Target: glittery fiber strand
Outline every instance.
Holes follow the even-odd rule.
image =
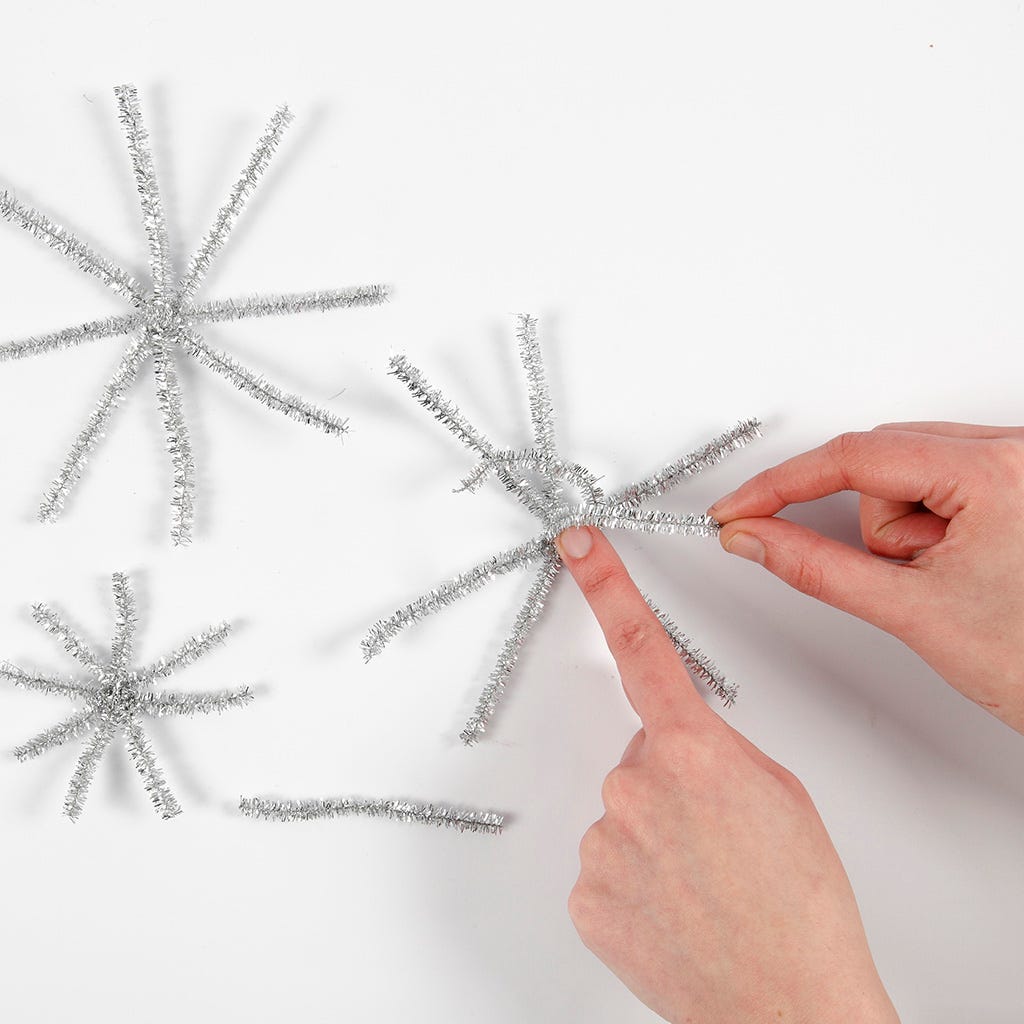
[[[380,818],[469,832],[497,835],[501,833],[504,825],[504,816],[495,812],[468,810],[436,805],[386,799],[371,800],[349,797],[303,800],[275,800],[264,798],[242,797],[238,806],[243,815],[260,820],[284,822],[306,821],[353,816]]]
[[[487,724],[495,713],[519,659],[520,653],[531,631],[543,612],[548,594],[563,565],[556,552],[548,552],[542,565],[503,645],[488,680],[480,695],[476,707],[460,736],[465,745],[471,745],[483,737]]]

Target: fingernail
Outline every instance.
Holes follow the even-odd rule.
[[[728,502],[735,494],[737,490],[733,490],[718,500],[707,510],[709,514],[713,516],[715,512],[728,503]]]
[[[760,564],[764,564],[766,554],[764,544],[756,537],[747,533],[737,532],[725,543],[725,551]]]
[[[561,553],[575,559],[581,559],[589,553],[593,545],[593,540],[589,529],[585,527],[571,527],[561,533],[557,539],[557,545]]]

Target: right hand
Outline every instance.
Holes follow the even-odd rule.
[[[1018,731],[1024,733],[1024,429],[933,422],[886,424],[870,432],[842,434],[822,446],[762,472],[708,510],[723,526],[719,539],[726,550],[756,561],[796,589],[874,624],[902,640],[960,692]],[[860,529],[870,555],[774,515],[791,503],[810,501],[845,489],[860,492]]]
[[[734,1024],[812,1022],[816,1024],[899,1024],[874,966],[849,880],[809,795],[797,779],[730,726],[702,701],[668,636],[606,538],[596,528],[578,527],[560,535],[558,549],[600,624],[616,662],[626,695],[643,724],[602,787],[605,815],[586,832],[580,847],[581,873],[570,897],[570,914],[583,941],[646,1004],[673,1023]]]

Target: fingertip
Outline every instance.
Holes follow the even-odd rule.
[[[723,540],[729,552],[759,562],[771,573],[798,591],[854,615],[895,635],[904,635],[908,610],[913,607],[910,578],[905,574],[905,568],[831,538],[819,534],[807,527],[779,517],[766,517],[754,523],[750,520],[736,522]],[[747,538],[761,544],[761,551],[756,551],[740,538]],[[750,527],[756,527],[756,538]]]
[[[718,520],[719,523],[724,523],[730,518],[731,504],[732,500],[736,494],[738,490],[733,490],[719,499],[707,509],[707,514]]]
[[[592,551],[594,538],[589,527],[585,526],[575,526],[567,529],[555,538],[555,546],[563,562],[569,564],[582,560]]]
[[[724,550],[733,555],[764,565],[766,560],[766,550],[764,542],[752,532],[739,526],[735,526],[728,529],[723,529],[719,535],[721,544]]]
[[[728,551],[728,543],[733,534],[737,531],[729,525],[720,521],[720,529],[718,533],[718,539],[721,546],[724,550]],[[708,514],[713,514],[710,509]]]
[[[721,526],[718,535],[719,542],[724,550],[729,551],[731,543],[736,535],[744,529],[744,526],[740,519],[728,522],[720,522]]]

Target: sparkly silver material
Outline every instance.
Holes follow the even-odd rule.
[[[381,652],[386,644],[405,627],[479,589],[498,576],[526,567],[553,552],[557,556],[554,540],[562,531],[571,527],[585,525],[609,529],[619,528],[650,533],[678,533],[713,537],[717,531],[715,522],[705,515],[681,516],[661,512],[633,510],[633,515],[581,506],[579,510],[567,513],[551,521],[550,529],[531,540],[493,556],[469,570],[440,585],[372,626],[362,643],[366,661]]]
[[[736,684],[728,682],[719,668],[686,634],[682,633],[670,617],[659,608],[648,595],[644,594],[645,599],[665,629],[677,652],[684,661],[692,675],[706,684],[722,701],[725,707],[731,707],[735,701],[738,693]]]
[[[0,345],[0,361],[8,361],[61,349],[70,348],[88,341],[129,334],[144,322],[140,314],[127,314],[108,318],[79,325],[21,341]]]
[[[194,524],[195,461],[184,409],[177,360],[188,356],[221,376],[251,398],[294,419],[340,437],[348,430],[345,420],[279,388],[204,341],[197,332],[204,324],[382,304],[388,297],[388,287],[381,285],[198,302],[195,296],[261,178],[292,117],[286,106],[277,110],[210,229],[179,280],[176,276],[159,183],[135,87],[127,85],[114,89],[139,197],[149,256],[150,283],[148,288],[43,214],[21,204],[12,193],[0,190],[0,214],[55,249],[83,272],[97,278],[134,307],[131,313],[88,322],[44,335],[0,345],[0,363],[113,337],[131,336],[121,360],[38,509],[41,521],[53,521],[61,514],[111,416],[146,364],[152,359],[157,401],[161,413],[172,470],[171,535],[175,544],[188,544]]]
[[[727,457],[761,435],[759,421],[747,420],[644,479],[606,495],[594,473],[559,456],[555,439],[553,410],[537,335],[537,319],[522,313],[518,319],[519,354],[526,375],[534,440],[533,447],[523,450],[499,449],[403,355],[391,359],[391,373],[407,386],[413,398],[481,460],[457,490],[475,491],[491,473],[543,524],[543,532],[528,541],[493,556],[422,595],[372,626],[361,643],[366,661],[374,657],[404,628],[477,590],[496,577],[544,561],[506,638],[472,715],[460,736],[467,745],[481,738],[500,701],[528,635],[542,613],[546,599],[562,565],[554,540],[565,528],[583,525],[655,534],[666,533],[714,537],[720,525],[708,515],[685,515],[641,508],[642,503],[669,490]],[[705,654],[649,601],[690,671],[712,689],[728,707],[736,698],[736,689]],[[566,487],[574,488],[581,496],[574,502],[565,497]]]
[[[6,190],[0,190],[0,216],[22,228],[61,254],[85,273],[95,277],[117,294],[134,306],[141,307],[148,298],[144,288],[129,274],[105,258],[92,251],[90,247],[67,230],[52,221],[40,212],[21,204],[12,193]]]
[[[473,713],[459,737],[465,744],[470,745],[483,736],[487,723],[493,716],[504,693],[505,687],[517,664],[521,650],[530,632],[543,611],[548,594],[562,565],[557,553],[548,551],[545,555],[543,564],[536,576],[528,594],[516,617],[509,635],[503,643],[496,662],[480,695]]]
[[[278,800],[242,797],[238,806],[242,814],[255,819],[289,822],[351,816],[378,817],[412,823],[456,829],[461,832],[472,832],[499,835],[503,830],[504,816],[494,812],[479,811],[385,799],[364,799],[349,797],[302,800]]]
[[[113,576],[113,593],[116,612],[115,629],[109,657],[101,658],[55,612],[43,605],[33,606],[34,619],[58,640],[65,651],[89,671],[89,680],[81,681],[28,672],[7,662],[0,662],[0,677],[23,689],[70,698],[85,704],[86,708],[14,749],[16,758],[24,762],[91,732],[73,774],[65,800],[64,813],[73,820],[80,818],[92,779],[107,747],[119,733],[123,734],[128,752],[158,813],[165,819],[177,815],[182,809],[167,784],[142,725],[143,717],[205,714],[243,706],[253,699],[248,687],[214,693],[186,693],[151,690],[152,682],[197,659],[227,638],[229,626],[222,623],[189,640],[168,656],[140,669],[132,669],[137,623],[134,596],[128,576],[116,572]]]

